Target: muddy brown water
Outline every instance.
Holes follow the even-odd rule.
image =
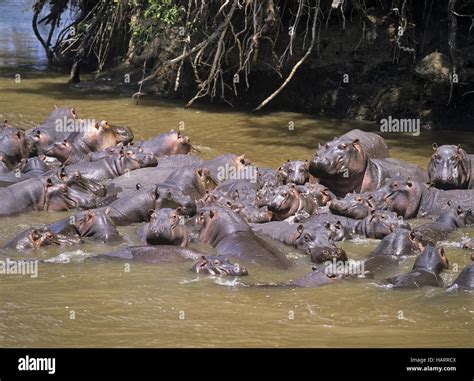
[[[85,258],[137,243],[137,226],[119,228],[124,241],[115,245],[91,243],[26,253],[5,252],[2,257],[44,259],[53,258],[53,263],[40,263],[38,277],[0,275],[0,345],[7,347],[108,347],[373,347],[472,347],[474,308],[472,293],[447,293],[441,289],[428,288],[398,292],[381,288],[378,284],[379,277],[404,272],[411,268],[413,259],[392,272],[379,275],[376,279],[351,281],[315,289],[265,288],[240,287],[242,283],[280,282],[297,277],[311,270],[308,259],[286,249],[299,265],[288,273],[255,266],[249,267],[250,276],[240,279],[199,276],[189,272],[190,264],[149,265],[111,261],[101,262]],[[257,115],[218,108],[185,109],[179,104],[151,98],[142,99],[138,106],[130,98],[86,90],[72,90],[65,86],[66,76],[38,70],[44,63],[44,57],[30,33],[28,14],[19,12],[14,1],[0,1],[0,12],[10,15],[11,22],[0,25],[0,115],[18,126],[29,128],[44,119],[55,104],[75,106],[80,116],[99,118],[130,126],[139,140],[179,127],[183,121],[185,131],[206,159],[226,152],[243,153],[256,165],[276,167],[288,159],[310,159],[316,145],[353,128],[376,131],[378,126],[370,123],[323,119],[295,113],[280,112]],[[418,138],[407,134],[385,134],[392,156],[426,167],[433,143],[462,143],[470,152],[474,152],[473,133],[424,132]],[[0,220],[0,245],[27,227],[60,219],[69,213],[36,213]],[[474,228],[457,230],[444,244],[452,267],[442,275],[446,284],[450,283],[469,261],[468,253],[459,248],[460,239],[467,236],[474,237]],[[361,239],[341,244],[353,259],[362,259],[377,245],[377,241]],[[14,82],[15,74],[21,74],[21,82]]]

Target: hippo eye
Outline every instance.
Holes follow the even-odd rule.
[[[48,239],[52,239],[53,238],[53,234],[52,233],[48,233],[47,236]]]
[[[287,191],[283,191],[285,192],[282,192],[282,196],[287,197],[288,196],[288,192]]]
[[[341,149],[346,149],[347,147],[348,146],[344,143],[340,144],[338,148]]]
[[[68,191],[67,187],[62,187],[61,190],[62,193],[67,193]]]
[[[309,240],[310,242],[311,238],[309,234],[305,234],[304,239],[304,240],[308,242]]]
[[[392,183],[393,187],[396,187],[394,188],[398,187],[398,183],[393,183],[393,185]]]
[[[386,217],[383,213],[380,217],[382,220],[386,219]]]
[[[301,172],[305,172],[305,168],[300,168],[299,171]]]
[[[362,198],[361,197],[357,197],[355,200],[358,202],[362,202]]]
[[[441,157],[437,154],[433,155],[433,157],[434,160],[439,160],[440,158]]]
[[[216,259],[216,261],[215,259],[213,263],[215,266],[219,266],[221,263],[220,261]]]

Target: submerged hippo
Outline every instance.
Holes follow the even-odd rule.
[[[232,263],[228,258],[221,256],[215,256],[207,255],[201,257],[193,266],[191,269],[192,272],[213,275],[241,276],[245,276],[249,274],[245,267],[241,266],[237,263]]]
[[[49,146],[45,148],[44,154],[49,157],[52,157],[58,160],[62,165],[67,166],[74,164],[91,161],[91,157],[78,149],[66,139],[62,142],[56,142]]]
[[[461,290],[474,290],[474,262],[469,263],[461,272],[458,276],[448,288],[448,291]],[[474,260],[474,252],[471,256],[471,260]]]
[[[190,248],[184,247],[164,245],[150,246],[143,246],[132,246],[109,253],[101,254],[92,258],[95,259],[114,259],[158,264],[159,263],[175,263],[191,261],[197,261],[205,255],[204,253]]]
[[[370,271],[379,270],[388,266],[398,266],[400,262],[410,256],[415,256],[422,252],[426,245],[426,242],[420,234],[410,230],[401,228],[397,228],[394,232],[384,237],[365,262],[365,268]]]
[[[474,190],[454,190],[446,191],[427,186],[421,181],[403,177],[398,177],[391,180],[384,189],[385,193],[382,203],[383,207],[395,212],[399,215],[405,218],[411,218],[429,216],[438,216],[450,208],[452,204],[461,205],[467,209],[474,210]]]
[[[451,232],[458,228],[470,225],[474,223],[474,216],[470,209],[465,209],[460,206],[456,207],[452,207],[443,213],[433,222],[423,224],[415,228],[415,231],[420,232],[425,238],[434,242],[441,241],[447,238]]]
[[[418,288],[426,286],[443,287],[443,280],[440,276],[440,273],[445,269],[449,269],[449,262],[444,252],[444,248],[437,248],[429,244],[416,259],[413,268],[410,272],[385,279],[383,283],[392,286],[392,288]]]
[[[404,221],[402,217],[393,212],[378,210],[373,210],[370,215],[363,219],[356,222],[353,226],[353,233],[363,235],[368,238],[381,239],[388,235],[398,228],[411,229],[409,224]]]
[[[255,167],[250,167],[250,162],[245,159],[245,155],[225,154],[203,162],[202,167],[208,169],[211,177],[221,182],[231,179],[246,179],[255,183],[257,174]]]
[[[292,161],[288,160],[285,164],[278,169],[278,176],[283,184],[288,184],[292,183],[296,185],[303,185],[309,181],[309,164],[307,160],[301,161]]]
[[[0,172],[0,186],[7,186],[27,180],[33,178],[38,177],[49,171],[49,167],[44,163],[44,158],[36,156],[31,158],[23,158],[15,167],[13,171],[8,173],[2,174]]]
[[[284,252],[254,234],[249,226],[241,216],[227,208],[212,207],[210,208],[202,208],[196,219],[196,223],[200,227],[200,231],[199,235],[202,242],[212,245],[215,249],[217,254],[240,258],[251,263],[255,263],[272,266],[276,268],[285,269],[290,268],[293,264],[286,256]]]
[[[164,182],[159,185],[169,187],[173,189],[177,189],[183,193],[190,196],[196,200],[200,199],[205,194],[206,190],[211,190],[216,187],[217,183],[212,177],[207,169],[199,168],[195,168],[191,166],[185,166],[179,171],[175,171],[168,176]]]
[[[431,158],[428,167],[428,171],[430,182],[437,188],[446,190],[455,189],[474,189],[474,156],[467,154],[460,146],[448,145],[442,145],[439,148],[435,142],[433,145],[434,153]]]
[[[188,234],[184,225],[184,219],[180,207],[175,210],[168,208],[163,208],[155,211],[151,214],[150,221],[144,228],[144,238],[147,244],[154,245],[173,245],[185,247],[188,243]]]
[[[339,197],[344,197],[347,193],[354,192],[368,192],[373,191],[381,187],[387,178],[401,175],[408,176],[412,176],[426,182],[428,178],[427,174],[420,167],[394,159],[372,159],[367,155],[358,139],[353,140],[345,139],[339,139],[328,143],[316,152],[309,169],[311,174],[319,179],[320,183],[326,186]]]
[[[10,240],[3,245],[2,249],[11,249],[20,251],[30,249],[37,249],[42,246],[59,245],[60,243],[58,237],[47,227],[38,227],[36,228],[30,228],[20,233]]]
[[[162,134],[140,143],[143,148],[146,152],[150,152],[157,156],[170,155],[183,154],[187,154],[191,151],[192,147],[189,137],[184,136],[179,132],[173,131]]]

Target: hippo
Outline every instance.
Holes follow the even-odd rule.
[[[298,279],[287,282],[286,285],[294,287],[312,288],[335,283],[342,280],[362,278],[370,278],[372,275],[356,262],[352,262],[347,260],[347,256],[344,256],[346,259],[338,262],[334,260],[330,261],[324,262],[322,266],[313,267],[311,272]]]
[[[245,276],[249,274],[245,267],[241,266],[237,263],[231,263],[227,257],[219,256],[203,255],[193,266],[191,269],[192,272],[213,275],[241,276]]]
[[[106,243],[120,241],[121,237],[112,219],[107,215],[106,211],[99,210],[89,210],[85,212],[79,213],[76,215],[76,219],[74,225],[78,233],[80,238],[88,238],[94,241],[98,241]]]
[[[374,159],[385,159],[389,157],[389,151],[386,143],[383,137],[378,134],[370,132],[366,132],[358,129],[354,129],[342,135],[341,135],[339,139],[344,140],[348,139],[353,140],[358,139],[361,145],[368,156]]]
[[[30,249],[38,249],[39,247],[53,245],[59,245],[60,243],[58,237],[47,227],[39,227],[35,228],[30,228],[25,230],[17,235],[12,239],[5,243],[2,248],[5,249],[11,249],[19,251]]]
[[[353,226],[353,233],[363,235],[368,238],[377,239],[381,239],[393,232],[397,228],[411,229],[410,225],[404,221],[402,217],[393,212],[377,210],[373,210],[370,215],[363,219],[356,222]]]
[[[91,155],[86,154],[79,150],[65,138],[63,142],[56,142],[49,146],[44,150],[44,154],[49,157],[52,157],[58,160],[62,165],[66,166],[91,161]]]
[[[330,211],[334,214],[355,219],[362,219],[368,216],[375,208],[372,195],[368,194],[348,193],[344,198],[340,199],[334,199],[330,201],[329,207]]]
[[[474,238],[466,238],[462,240],[462,248],[467,250],[471,250],[474,249]]]
[[[415,256],[422,252],[428,242],[422,237],[421,233],[402,228],[396,228],[393,232],[384,237],[365,262],[365,268],[370,271],[379,270],[385,267],[392,266],[397,266],[405,259],[410,256]]]
[[[292,183],[296,185],[303,185],[309,181],[309,164],[307,160],[301,161],[302,160],[295,161],[291,161],[288,159],[287,163],[286,163],[278,169],[278,176],[283,184],[288,184]]]
[[[184,136],[179,132],[172,130],[171,131],[149,139],[145,141],[140,143],[143,148],[146,152],[150,152],[157,156],[169,155],[184,154],[188,154],[193,148],[190,142],[190,137]]]
[[[202,167],[208,169],[211,177],[220,182],[230,179],[245,179],[257,183],[257,172],[255,167],[250,167],[250,162],[245,159],[245,155],[225,154],[203,162]]]
[[[168,245],[162,245],[152,246],[142,245],[140,246],[132,246],[112,252],[94,256],[92,259],[112,259],[155,264],[166,263],[177,263],[191,261],[197,261],[207,254],[187,247],[172,246]]]
[[[44,158],[36,156],[31,158],[23,158],[15,167],[13,171],[5,174],[0,174],[0,186],[7,186],[40,176],[49,171],[49,167],[44,163]]]
[[[51,178],[53,179],[57,178],[60,182],[64,182],[70,188],[78,191],[83,192],[89,193],[98,197],[103,197],[107,196],[107,188],[103,185],[91,179],[86,178],[78,171],[71,171],[62,167],[56,172],[56,176]]]
[[[272,222],[261,224],[250,224],[251,228],[258,234],[262,234],[287,245],[295,248],[307,254],[311,255],[313,249],[324,247],[333,247],[333,242],[345,239],[344,235],[339,235],[339,230],[342,230],[340,223],[331,224],[330,221],[316,227],[314,225],[306,227],[304,224],[291,224],[285,221],[272,221]]]
[[[309,215],[316,213],[318,206],[312,197],[299,192],[294,184],[290,185],[284,185],[277,188],[274,196],[271,200],[268,206],[268,210],[272,212],[274,220],[283,220],[298,213],[306,212]]]
[[[10,171],[16,165],[23,158],[28,157],[30,149],[27,142],[24,131],[13,127],[7,126],[2,129],[0,133],[0,152],[2,156],[2,160]]]
[[[433,222],[423,224],[415,228],[415,231],[419,232],[426,238],[434,242],[445,240],[451,232],[458,228],[470,225],[474,223],[474,216],[470,209],[465,209],[460,206],[456,207],[452,207],[443,213]]]
[[[416,259],[411,272],[384,279],[383,284],[388,285],[395,289],[406,288],[420,288],[426,286],[443,287],[443,279],[439,276],[443,269],[449,269],[449,262],[446,256],[443,248],[437,248],[431,245],[427,245]]]
[[[10,216],[30,211],[59,211],[75,209],[88,209],[95,208],[97,204],[96,197],[87,193],[75,190],[62,183],[55,184],[51,178],[33,178],[20,183],[11,185],[5,188],[0,188],[0,198],[2,201],[0,204],[0,217]]]
[[[431,158],[428,167],[429,180],[436,188],[445,190],[458,189],[474,189],[474,155],[468,155],[460,146],[448,145],[443,145],[439,147],[434,142],[433,147],[434,153]]]
[[[469,263],[461,272],[458,276],[448,288],[447,291],[464,290],[470,290],[470,291],[474,290],[474,262]],[[471,254],[471,260],[474,260],[474,254]]]
[[[145,167],[156,166],[157,162],[156,158],[149,154],[135,153],[128,151],[115,156],[110,156],[94,162],[88,162],[71,165],[66,168],[71,171],[79,171],[84,178],[100,182],[105,180],[114,178],[134,170]]]
[[[360,193],[373,191],[381,187],[387,178],[397,176],[412,176],[426,182],[429,178],[424,170],[417,166],[394,159],[372,159],[367,155],[358,139],[351,140],[347,139],[339,139],[328,143],[317,151],[309,167],[310,174],[318,178],[320,183],[326,186],[339,197],[344,197],[347,193],[354,192]]]
[[[393,211],[407,219],[416,217],[437,216],[449,209],[451,204],[463,205],[467,209],[474,210],[474,190],[452,190],[446,191],[427,186],[419,180],[403,177],[396,177],[389,181],[385,189],[385,195],[382,203],[382,207]]]
[[[150,221],[144,228],[144,239],[148,245],[173,245],[185,247],[188,243],[188,234],[184,225],[184,220],[182,212],[180,208],[174,210],[169,208],[157,209],[151,214]]]
[[[280,249],[267,242],[253,233],[250,227],[242,217],[228,208],[210,207],[212,208],[202,208],[196,218],[196,223],[200,228],[199,238],[203,242],[212,245],[215,249],[218,255],[224,255],[239,258],[248,262],[271,266],[275,268],[283,269],[287,269],[293,266],[293,264]]]
[[[107,121],[103,120],[99,122],[91,121],[85,121],[84,128],[74,132],[67,136],[67,140],[72,144],[80,151],[86,154],[103,150],[116,146],[117,144],[121,144],[125,145],[133,140],[133,133],[128,127],[122,126],[112,126]]]
[[[32,150],[32,154],[42,154],[44,149],[51,144],[58,141],[62,141],[70,135],[71,131],[67,128],[57,128],[60,127],[67,127],[62,124],[65,124],[69,121],[74,121],[78,118],[75,109],[70,107],[55,107],[54,109],[43,122],[36,127],[26,131],[27,138],[34,149]]]
[[[184,194],[191,196],[193,199],[198,200],[204,195],[206,190],[211,190],[216,187],[217,183],[210,175],[209,171],[204,168],[195,168],[191,166],[185,166],[179,171],[172,172],[161,185],[167,187],[180,190]]]

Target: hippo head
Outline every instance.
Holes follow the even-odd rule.
[[[348,138],[339,138],[327,143],[316,151],[315,155],[309,166],[309,171],[313,176],[323,179],[334,176],[341,176],[348,178],[356,174],[360,174],[364,173],[367,165],[368,159],[358,139],[352,140]]]
[[[372,202],[373,199],[371,195],[367,195],[354,193],[351,193],[346,195],[343,199],[335,199],[330,202],[329,207],[332,213],[338,215],[355,219],[362,219],[366,217],[374,210],[374,206]]]
[[[127,126],[110,125],[105,121],[101,122],[107,124],[108,128],[113,132],[116,144],[124,144],[124,145],[128,144],[132,142],[134,137],[132,130]]]
[[[47,227],[41,228],[34,228],[27,231],[28,238],[31,243],[32,247],[36,249],[42,246],[59,245],[60,243],[57,236]]]
[[[68,187],[80,192],[84,192],[89,193],[95,195],[99,197],[105,197],[107,194],[107,189],[104,185],[97,182],[93,180],[83,177],[79,171],[75,171],[72,173],[68,173],[67,168],[62,167],[57,171],[57,176],[60,181],[65,183]]]
[[[311,262],[321,264],[321,263],[332,262],[344,263],[349,260],[346,253],[343,249],[332,246],[321,246],[311,250],[310,253]]]
[[[30,147],[31,154],[42,154],[45,148],[49,146],[54,141],[48,132],[44,130],[39,128],[35,128],[29,136],[27,142]]]
[[[191,144],[189,136],[182,135],[178,130],[178,132],[172,130],[166,134],[165,145],[166,148],[163,154],[168,155],[184,154],[188,154],[193,148]]]
[[[293,183],[297,185],[303,185],[309,181],[309,165],[307,160],[301,161],[292,161],[288,160],[285,164],[278,169],[278,177],[282,180],[284,184]]]
[[[474,224],[474,216],[471,209],[463,208],[460,204],[456,207],[452,206],[452,202],[447,202],[451,207],[446,211],[439,216],[435,221],[443,224],[457,228],[468,226]]]
[[[96,207],[96,199],[90,194],[73,189],[62,183],[54,184],[51,178],[47,178],[45,184],[44,199],[45,201],[44,206],[44,210],[51,211],[59,211],[75,209],[91,209]]]
[[[87,237],[105,242],[115,241],[119,239],[119,234],[113,221],[108,215],[108,209],[104,210],[89,210],[83,213],[80,213],[75,225],[80,234],[81,238]]]
[[[395,212],[399,215],[405,218],[415,218],[418,213],[423,193],[426,189],[425,185],[421,182],[412,180],[409,178],[398,177],[393,179],[387,184],[386,193],[383,199],[382,204],[383,208],[385,208]]]
[[[268,206],[268,210],[272,212],[275,219],[279,220],[283,220],[294,214],[298,209],[300,202],[300,195],[296,188],[294,184],[290,185],[285,185],[281,186],[276,189],[273,197],[270,202]]]
[[[244,232],[250,232],[251,229],[242,216],[235,212],[230,208],[214,207],[202,208],[196,218],[196,225],[200,226],[200,231],[199,235],[202,242],[207,243],[212,245],[216,245],[226,236],[233,233]]]
[[[22,173],[26,173],[32,171],[40,171],[45,172],[49,170],[48,166],[45,164],[44,160],[44,156],[40,157],[38,156],[34,156],[36,157],[27,158],[23,158],[20,162],[16,167],[16,169],[19,169]]]
[[[187,246],[188,240],[188,234],[184,226],[184,220],[181,208],[175,210],[168,208],[162,208],[164,209],[159,209],[153,212],[150,218],[150,222],[146,234],[146,243],[153,245],[176,245],[184,247]]]
[[[309,193],[312,197],[317,203],[318,206],[323,207],[325,206],[337,197],[326,187],[320,184],[316,183],[317,184],[307,184],[306,186],[308,190]]]
[[[124,151],[123,149],[118,153],[122,157],[127,157],[127,158],[135,161],[139,164],[140,168],[149,167],[153,167],[157,165],[158,161],[154,154],[150,153],[144,151],[142,147],[139,147],[135,149],[128,148]]]
[[[378,256],[391,255],[397,257],[403,257],[417,255],[425,248],[426,244],[431,243],[424,240],[420,232],[401,228],[396,228],[393,232],[383,238],[379,245],[371,255],[374,256]]]
[[[248,275],[248,271],[245,267],[241,266],[237,263],[234,264],[230,262],[228,258],[221,256],[216,256],[206,255],[208,256],[203,256],[195,263],[191,269],[192,272],[214,275],[243,276]]]
[[[212,177],[210,171],[206,168],[199,168],[195,170],[195,171],[197,179],[197,184],[198,190],[200,194],[204,194],[207,191],[213,190],[218,184],[216,180]]]
[[[422,270],[432,272],[436,274],[441,273],[445,269],[449,269],[449,262],[446,256],[443,248],[437,248],[431,245],[427,245],[421,253],[416,259],[412,270]]]
[[[180,208],[181,212],[183,216],[191,217],[195,215],[196,211],[196,203],[191,196],[187,195],[176,189],[171,189],[166,187],[156,186],[155,189],[155,194],[156,198],[155,207],[156,209],[165,208],[169,208],[173,209]]]
[[[381,239],[391,233],[397,228],[411,229],[410,225],[404,221],[402,216],[398,216],[395,212],[386,211],[382,210],[373,210],[370,215],[365,218],[362,222],[365,234],[368,238]]]
[[[71,154],[72,153],[74,148],[67,140],[65,138],[63,142],[56,142],[51,145],[50,145],[44,150],[44,154],[47,156],[55,158],[62,163],[64,163]]]
[[[470,180],[471,170],[471,164],[468,155],[460,146],[448,145],[443,145],[439,147],[434,142],[433,147],[434,151],[428,166],[428,172],[431,183],[437,188],[446,190],[467,188]]]

